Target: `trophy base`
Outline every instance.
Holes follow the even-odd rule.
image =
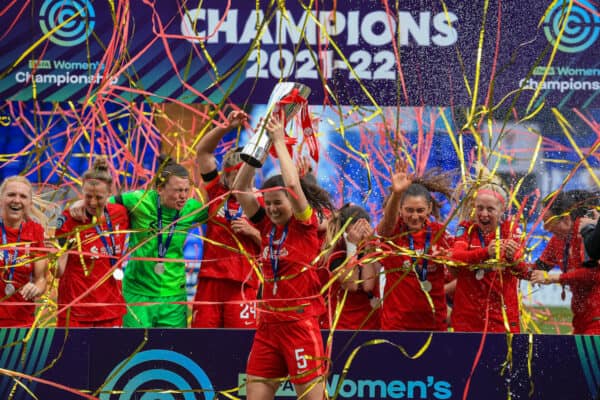
[[[258,159],[249,154],[241,153],[240,154],[240,158],[245,162],[255,168],[261,168],[262,166],[262,162]]]

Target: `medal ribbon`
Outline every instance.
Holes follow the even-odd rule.
[[[14,278],[15,269],[14,264],[15,266],[18,256],[18,251],[17,246],[15,246],[13,256],[12,262],[9,264],[9,251],[4,247],[3,254],[5,267],[10,265],[9,271],[8,282],[12,282]],[[8,244],[7,239],[7,233],[2,219],[0,219],[0,228],[2,231],[2,243],[5,247]],[[20,224],[16,242],[19,243],[22,231],[23,223]]]
[[[564,248],[563,253],[562,268],[561,268],[563,273],[567,272],[568,266],[568,261],[570,250],[571,235],[569,234],[566,239]]]
[[[486,244],[485,243],[485,239],[482,231],[481,228],[478,227],[478,235],[481,245],[482,248],[485,248]]]
[[[173,219],[173,222],[170,227],[169,232],[164,244],[163,245],[162,228],[163,227],[162,220],[162,207],[160,201],[160,196],[157,196],[157,219],[158,233],[157,237],[158,245],[158,258],[164,258],[166,254],[172,239],[179,217],[179,209],[176,213]]]
[[[276,254],[274,247],[274,239],[276,231],[276,226],[273,226],[270,232],[269,237],[269,254],[273,276],[274,285],[276,285],[278,277],[279,260],[280,256],[280,252],[282,245],[287,237],[288,231],[288,227],[287,223],[278,242]]]
[[[105,207],[104,212],[107,227],[107,231],[102,230],[99,225],[95,225],[95,229],[101,240],[103,245],[110,257],[109,259],[111,266],[114,266],[117,260],[113,257],[116,253],[116,245],[114,237],[112,233],[113,229],[112,223],[108,212]],[[110,247],[105,235],[107,234],[111,242]]]
[[[428,260],[423,257],[422,262],[420,267],[415,266],[420,281],[423,282],[427,280],[427,270]],[[430,244],[431,238],[431,229],[428,225],[426,233],[424,249],[424,255],[428,252]],[[410,234],[408,234],[408,237],[410,250],[414,252],[415,250],[414,237]],[[415,264],[417,260],[413,257],[411,257],[412,263]]]
[[[318,162],[319,158],[319,152],[318,143],[312,124],[311,118],[308,109],[308,102],[306,98],[302,97],[298,89],[299,88],[293,88],[290,93],[278,102],[279,109],[283,109],[288,104],[301,104],[300,115],[300,122],[303,133],[304,139],[308,145],[309,153],[312,159]],[[286,140],[286,143],[291,154],[290,142]],[[286,126],[288,121],[283,120],[283,125]],[[275,156],[273,148],[270,153]],[[291,143],[294,144],[295,140]]]
[[[482,231],[480,227],[477,227],[477,230],[479,239],[481,246],[481,248],[485,248],[486,246],[485,242],[485,238]],[[479,269],[477,269],[476,272],[476,273],[481,270]],[[482,274],[481,278],[478,277],[478,279],[481,279],[483,276]],[[485,271],[484,272],[485,274]]]
[[[561,268],[563,273],[566,273],[568,268],[568,261],[570,250],[571,239],[571,235],[569,234],[566,239],[564,248],[563,253],[563,260]],[[564,285],[561,285],[562,289],[561,295],[561,299],[564,300],[566,296],[565,289]]]

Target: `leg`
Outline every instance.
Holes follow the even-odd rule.
[[[299,400],[323,400],[325,393],[325,384],[324,386],[325,376],[320,376],[307,383],[297,384],[294,385]]]
[[[123,294],[125,301],[127,303],[127,312],[123,319],[123,327],[136,328],[153,328],[154,312],[153,312],[155,305],[134,306],[129,303],[151,303],[157,301],[153,298],[124,291]]]
[[[256,329],[256,304],[254,301],[256,298],[256,289],[248,287],[244,287],[238,282],[230,281],[228,288],[228,295],[227,302],[223,305],[224,313],[224,328]]]
[[[198,303],[193,305],[193,313],[192,328],[220,328],[224,327],[223,317],[224,307],[220,293],[220,288],[219,281],[221,280],[200,277],[198,281],[197,289],[194,301]]]
[[[187,295],[185,293],[181,295],[157,298],[162,304],[157,305],[158,309],[156,322],[155,323],[155,327],[179,328],[187,328],[187,321],[188,307],[186,303],[187,299]]]
[[[290,380],[294,385],[299,399],[318,400],[322,400],[325,395],[325,377],[327,374],[327,360],[324,351],[321,333],[319,327],[319,323],[316,317],[285,324],[281,329],[278,336],[281,340],[280,345],[284,350],[287,367],[290,376]]]
[[[287,370],[284,359],[281,355],[272,337],[279,334],[277,327],[267,326],[263,325],[258,327],[250,353],[246,370],[247,376],[247,399],[254,400],[269,400],[274,399],[279,384],[280,378],[287,376]]]
[[[275,394],[279,385],[280,384],[276,381],[263,378],[252,375],[247,375],[247,400],[270,400],[275,398]]]

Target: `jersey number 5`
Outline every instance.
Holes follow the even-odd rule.
[[[299,370],[305,369],[308,366],[306,358],[304,354],[303,355],[304,349],[305,348],[297,348],[299,349],[295,349],[295,355],[297,363],[297,366]]]

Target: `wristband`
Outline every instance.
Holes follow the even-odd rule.
[[[546,283],[550,283],[550,280],[548,272],[544,270],[543,272],[544,282]]]
[[[295,216],[299,221],[304,222],[308,220],[311,217],[313,209],[309,206],[307,206],[305,210],[300,213],[296,214],[295,215]]]
[[[347,257],[351,257],[355,255],[357,252],[357,245],[349,241],[348,241],[346,233],[343,234],[345,241],[346,247],[346,251]]]

